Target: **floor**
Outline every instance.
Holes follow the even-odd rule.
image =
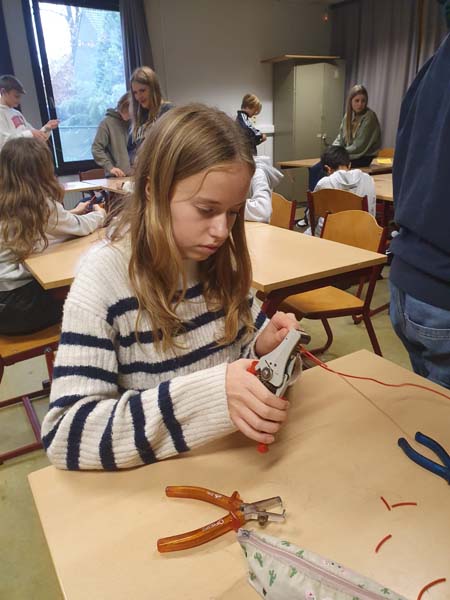
[[[63,599],[27,481],[27,474],[49,465],[43,450],[31,454],[9,461],[0,467],[0,535],[2,554],[0,562],[0,598],[7,600],[59,600]],[[354,325],[349,317],[332,320],[335,342],[322,359],[329,360],[363,348],[372,349],[363,324]],[[0,400],[30,390],[30,383],[37,387],[46,374],[44,360],[35,359],[8,369],[1,384]],[[0,451],[10,449],[13,444],[32,442],[32,437],[20,408],[10,408],[1,410],[0,421]],[[386,311],[373,317],[373,323],[385,358],[409,369],[410,365],[406,352],[393,331]],[[320,322],[303,321],[303,327],[312,334],[314,346],[320,344],[325,338]],[[373,306],[378,306],[388,300],[387,271],[382,281],[378,281]],[[44,399],[35,403],[39,415],[43,416],[48,401]]]

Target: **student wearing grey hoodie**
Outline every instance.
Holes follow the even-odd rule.
[[[245,213],[245,220],[252,221],[269,222],[272,214],[272,192],[274,188],[280,181],[283,177],[282,173],[272,165],[270,157],[266,156],[254,156],[256,167],[255,172],[252,178],[249,193],[249,197],[246,202]]]
[[[350,192],[359,196],[367,196],[368,212],[374,216],[376,213],[376,193],[374,181],[371,176],[358,169],[350,169],[350,158],[349,154],[345,148],[341,146],[329,146],[322,155],[321,160],[321,165],[324,171],[327,175],[319,180],[313,191],[324,189],[338,189]],[[316,227],[316,235],[320,235],[324,218],[320,218]],[[309,234],[312,232],[309,227],[304,233]]]
[[[130,118],[129,109],[129,94],[125,93],[119,100],[115,109],[111,108],[107,109],[105,117],[100,123],[92,145],[92,154],[95,161],[101,168],[102,166],[108,176],[121,177],[129,175],[130,169],[130,165],[127,147],[128,133],[129,128],[128,123]]]

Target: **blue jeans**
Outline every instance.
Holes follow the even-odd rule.
[[[413,369],[418,374],[432,381],[450,389],[450,311],[424,303],[398,289],[391,281],[390,286],[391,291],[390,316],[394,329],[408,351]]]

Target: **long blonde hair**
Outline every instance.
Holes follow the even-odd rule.
[[[163,350],[176,348],[177,344],[173,337],[183,330],[183,325],[175,310],[185,297],[187,284],[183,268],[183,260],[173,236],[170,203],[174,187],[181,180],[204,171],[225,168],[236,162],[247,165],[250,179],[255,167],[246,139],[238,126],[224,112],[198,104],[192,104],[171,110],[155,123],[144,142],[139,154],[135,176],[135,188],[121,215],[119,223],[111,233],[111,240],[116,241],[128,236],[131,246],[129,275],[139,306],[136,331],[143,311],[150,317],[155,342],[162,345]],[[216,341],[223,345],[234,342],[241,326],[247,334],[254,330],[248,299],[251,282],[251,265],[245,235],[243,206],[226,241],[214,255],[198,264],[200,281],[203,285],[203,294],[210,309],[223,310],[225,321],[223,336]],[[182,291],[178,290],[181,277]]]
[[[132,136],[134,140],[140,127],[149,125],[155,121],[163,101],[159,80],[155,72],[150,67],[142,66],[135,69],[132,74],[130,80],[130,84],[137,83],[147,86],[150,92],[150,105],[149,109],[143,108],[136,99],[132,91],[130,91],[131,103],[132,129]]]
[[[345,126],[345,137],[346,145],[350,145],[353,141],[352,124],[353,116],[352,101],[355,96],[360,95],[365,96],[367,105],[368,101],[368,93],[366,88],[361,84],[355,84],[351,89],[348,96],[346,105]]]
[[[51,212],[51,206],[48,202],[62,202],[64,191],[59,184],[54,173],[54,168],[50,151],[45,142],[32,138],[16,138],[6,142],[0,153],[0,243],[2,247],[8,249],[14,253],[19,261],[23,260],[40,244],[44,249],[48,244],[46,229]]]

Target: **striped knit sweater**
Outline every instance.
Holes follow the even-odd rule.
[[[127,271],[129,258],[127,249],[104,245],[88,253],[80,268],[65,304],[61,339],[54,370],[49,409],[42,426],[42,441],[51,462],[57,467],[70,470],[87,469],[117,470],[154,462],[191,449],[236,430],[229,416],[225,387],[226,364],[243,357],[252,357],[254,340],[245,340],[241,329],[235,342],[225,347],[216,345],[215,340],[223,327],[223,311],[209,311],[202,293],[202,288],[195,276],[195,264],[191,263],[186,300],[176,309],[185,324],[185,331],[176,338],[183,348],[161,354],[155,351],[149,321],[145,316],[140,321],[138,345],[134,334],[137,311],[137,301],[131,289]],[[259,309],[258,302],[250,298],[256,329],[261,329],[267,320]]]

